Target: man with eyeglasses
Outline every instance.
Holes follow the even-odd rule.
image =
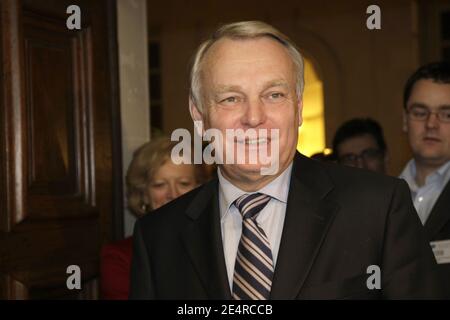
[[[356,118],[346,122],[337,130],[333,140],[333,153],[339,164],[366,169],[381,173],[385,173],[387,158],[387,149],[381,126],[376,121],[369,118],[364,119]]]
[[[446,283],[450,299],[450,65],[447,61],[429,64],[421,67],[408,79],[404,92],[404,114],[403,129],[407,134],[414,158],[408,162],[400,177],[406,180],[411,190],[414,205],[424,226],[432,247],[442,275],[442,281]]]

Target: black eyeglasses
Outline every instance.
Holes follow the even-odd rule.
[[[360,159],[367,163],[368,162],[373,161],[380,160],[383,158],[384,154],[381,150],[372,148],[368,149],[364,149],[360,154],[356,154],[352,153],[346,154],[343,155],[338,158],[338,162],[345,165],[354,166],[357,164],[359,158]]]
[[[450,108],[447,107],[438,109],[437,111],[433,112],[429,109],[425,107],[421,106],[413,106],[407,109],[407,114],[410,119],[416,121],[427,121],[429,118],[431,114],[436,114],[437,118],[440,122],[446,123],[450,123]]]

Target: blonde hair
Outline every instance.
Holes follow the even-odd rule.
[[[150,142],[146,143],[137,149],[133,154],[133,158],[128,168],[126,177],[127,199],[129,209],[135,214],[140,216],[152,209],[147,194],[148,187],[151,182],[156,171],[170,159],[172,148],[179,142],[171,141],[168,137],[162,136],[161,137],[153,138]],[[203,167],[195,165],[195,177],[198,184],[202,183],[204,178],[203,171]]]
[[[203,112],[203,108],[201,96],[202,87],[201,78],[203,63],[206,54],[213,44],[223,38],[240,40],[251,39],[266,37],[272,38],[284,46],[287,50],[293,61],[296,70],[296,91],[298,98],[302,95],[304,86],[303,65],[303,59],[301,54],[293,42],[285,35],[270,25],[260,21],[245,21],[224,25],[211,35],[212,36],[201,44],[198,48],[195,54],[190,74],[190,105],[195,104],[200,112]]]

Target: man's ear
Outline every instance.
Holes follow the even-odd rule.
[[[303,120],[302,112],[303,108],[303,100],[301,95],[298,99],[297,107],[298,109],[298,114],[299,128],[302,124]]]
[[[189,99],[189,108],[191,117],[193,121],[202,121],[202,114],[195,103],[194,102],[191,96]]]
[[[199,135],[201,137],[202,137],[205,131],[203,123],[203,114],[199,109],[197,105],[196,105],[193,100],[191,96],[189,99],[189,108],[191,117],[195,124],[200,124],[201,122],[201,126],[195,125],[194,125],[195,129]]]
[[[408,132],[407,119],[407,115],[405,110],[403,110],[403,117],[402,126],[403,132],[407,133]]]

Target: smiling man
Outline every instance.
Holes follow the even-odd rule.
[[[301,112],[302,104],[295,70],[302,68],[302,59],[298,56],[297,67],[286,49],[272,39],[265,37],[256,38],[251,41],[237,41],[225,37],[215,43],[204,56],[204,60],[198,62],[197,67],[199,80],[195,76],[192,82],[201,81],[201,93],[192,92],[191,113],[194,120],[205,122],[205,128],[215,128],[220,130],[225,138],[225,155],[230,148],[237,150],[238,146],[230,147],[226,144],[238,143],[244,143],[245,158],[249,160],[251,152],[261,148],[268,148],[268,154],[272,153],[273,141],[264,139],[255,143],[248,139],[235,139],[227,133],[227,129],[243,130],[254,129],[278,129],[278,138],[278,172],[274,175],[261,175],[261,162],[253,163],[248,162],[241,164],[233,163],[222,166],[220,172],[228,181],[235,181],[236,186],[245,191],[251,191],[258,190],[276,177],[280,172],[284,172],[291,163],[296,151],[298,127],[301,123]]]
[[[426,65],[418,69],[409,79],[405,87],[404,98],[404,129],[407,133],[414,158],[408,162],[400,177],[404,178],[410,187],[413,200],[416,209],[434,249],[441,273],[443,281],[447,286],[447,291],[450,292],[450,145],[450,64],[446,62],[439,62]]]
[[[287,37],[269,25],[255,21],[231,23],[222,27],[197,49],[191,73],[190,112],[194,121],[203,121],[203,130],[216,129],[226,137],[220,141],[227,153],[237,145],[244,148],[246,155],[266,147],[272,157],[277,156],[278,170],[269,175],[261,174],[262,162],[246,163],[225,162],[218,165],[218,178],[183,196],[139,220],[135,227],[130,299],[302,299],[441,298],[436,271],[436,263],[411,201],[406,183],[398,179],[380,176],[370,172],[314,161],[296,152],[298,128],[302,123],[303,61],[300,53]],[[278,134],[274,139],[261,136],[227,138],[227,130],[246,132],[250,130],[277,130]]]

